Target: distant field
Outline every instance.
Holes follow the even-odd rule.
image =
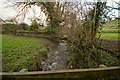
[[[114,40],[118,40],[119,38],[120,30],[118,28],[118,19],[113,20],[109,21],[102,25],[102,30],[101,35],[102,33],[101,38],[102,39]]]
[[[37,63],[36,59],[41,58],[37,56],[44,55],[47,53],[47,49],[42,45],[39,39],[35,38],[26,37],[22,37],[11,35],[4,35],[6,34],[2,35],[2,57],[3,71],[6,72],[13,72],[20,71],[22,69],[28,69],[29,71],[36,70],[36,61]]]
[[[107,39],[114,40],[118,40],[118,33],[101,33],[101,37],[99,38],[103,39]]]
[[[112,29],[106,28],[108,29],[105,28],[104,27],[102,32],[105,33],[116,33],[120,32],[118,29]]]

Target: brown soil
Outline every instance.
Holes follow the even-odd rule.
[[[110,49],[114,51],[120,51],[120,40],[109,40],[105,39],[101,39],[97,41],[102,44],[101,45],[101,46],[107,49]]]

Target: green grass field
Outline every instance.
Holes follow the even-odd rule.
[[[120,32],[118,28],[118,20],[116,19],[114,20],[109,21],[102,25],[102,28],[101,37],[99,38],[103,39],[114,40],[118,40],[118,36]]]
[[[118,40],[118,33],[101,33],[101,37],[99,38],[103,39],[116,40]]]
[[[28,69],[29,71],[36,70],[36,62],[37,58],[41,58],[39,57],[38,56],[42,55],[46,55],[47,51],[47,49],[41,44],[40,40],[36,38],[24,37],[16,36],[12,35],[8,35],[4,34],[3,36],[2,34],[2,63],[3,71],[6,72],[13,72],[20,71],[22,69]]]

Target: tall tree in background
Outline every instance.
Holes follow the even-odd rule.
[[[89,15],[91,22],[92,20],[91,34],[91,40],[93,40],[89,43],[94,43],[96,38],[96,35],[100,26],[101,22],[103,18],[103,16],[107,16],[105,15],[104,14],[106,7],[107,9],[106,2],[103,2],[99,1],[101,2],[98,1],[95,5],[92,10],[90,10],[88,17]]]

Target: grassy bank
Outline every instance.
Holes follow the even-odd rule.
[[[22,69],[28,69],[29,71],[36,70],[38,69],[36,64],[40,65],[39,64],[38,62],[41,62],[37,60],[39,60],[45,56],[47,52],[47,50],[42,44],[40,40],[36,38],[25,37],[21,37],[12,35],[4,35],[6,34],[2,35],[2,57],[3,71],[7,72],[11,72],[20,71]]]

